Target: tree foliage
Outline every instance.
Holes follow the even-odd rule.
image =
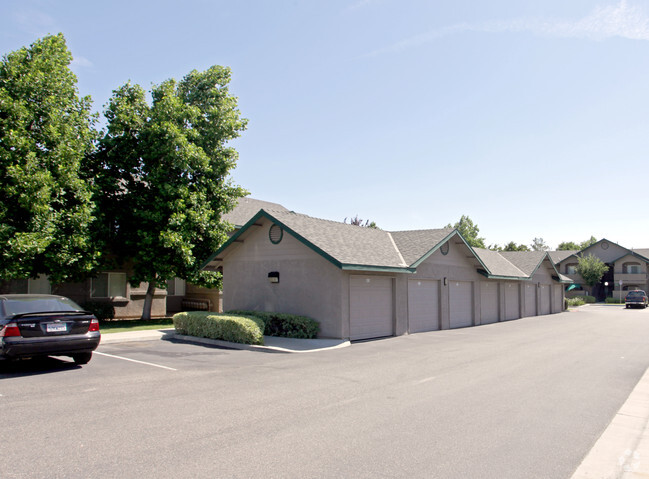
[[[96,264],[98,255],[91,241],[92,204],[90,187],[78,174],[85,155],[92,151],[95,134],[93,127],[95,119],[90,111],[91,101],[89,97],[79,98],[76,77],[69,68],[72,58],[62,34],[46,37],[3,57],[0,67],[0,174],[3,184],[0,194],[0,241],[2,248],[0,259],[0,279],[22,279],[47,273],[53,283],[77,279],[89,273]]]
[[[145,92],[140,86],[128,83],[114,91],[106,110],[107,130],[100,140],[89,171],[101,193],[97,197],[102,227],[99,233],[106,247],[120,263],[130,265],[129,281],[133,284],[149,282],[143,317],[148,319],[155,286],[166,287],[166,280],[177,277],[205,286],[220,286],[220,274],[201,270],[202,262],[226,240],[230,225],[221,220],[222,215],[232,210],[238,198],[247,194],[242,188],[231,183],[229,173],[236,163],[238,153],[226,143],[238,137],[248,121],[240,118],[236,98],[229,93],[230,69],[215,65],[204,72],[192,71],[179,82],[168,80],[152,88],[152,104],[147,103]]]
[[[484,238],[478,236],[479,232],[478,226],[466,215],[462,215],[459,221],[453,225],[449,224],[444,228],[456,228],[471,247],[486,248]]]
[[[578,259],[577,272],[590,287],[594,286],[600,282],[604,274],[608,271],[609,267],[599,258],[591,254],[583,256]]]
[[[597,239],[592,235],[589,239],[580,243],[571,242],[563,242],[558,245],[558,250],[573,251],[579,251],[583,250],[596,243]]]
[[[530,249],[527,245],[523,244],[518,245],[514,242],[512,241],[503,247],[502,251],[530,251]]]
[[[366,220],[365,221],[356,215],[354,218],[350,218],[350,223],[348,224],[375,229],[379,229],[377,225],[374,221]],[[345,218],[343,223],[347,223],[347,218]]]
[[[530,246],[533,251],[545,251],[549,250],[549,246],[544,242],[543,238],[534,238],[533,242]]]

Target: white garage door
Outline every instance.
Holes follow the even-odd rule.
[[[540,315],[545,315],[550,314],[551,310],[551,303],[550,305],[551,297],[551,290],[550,292],[551,285],[547,284],[540,284]]]
[[[553,310],[551,310],[555,313],[561,312],[563,309],[561,302],[562,298],[562,290],[563,286],[561,285],[553,285]]]
[[[536,284],[525,284],[525,316],[537,316],[536,305]]]
[[[409,331],[410,333],[435,330],[439,330],[439,281],[431,280],[410,280],[408,283],[408,305]]]
[[[471,282],[449,281],[449,288],[450,323],[450,328],[457,328],[471,326],[473,325],[473,290]]]
[[[511,320],[520,318],[519,305],[519,289],[518,284],[512,283],[504,283],[505,295],[505,320]]]
[[[499,298],[499,284],[495,282],[487,282],[485,281],[480,283],[481,309],[481,324],[488,324],[498,322],[499,318],[498,300]]]
[[[393,335],[393,282],[391,278],[372,276],[350,276],[350,339],[355,340],[389,336]]]

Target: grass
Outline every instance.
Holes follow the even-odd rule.
[[[164,329],[173,328],[173,320],[170,318],[155,318],[157,319],[145,320],[118,320],[104,321],[100,322],[100,330],[102,334],[107,334],[121,332],[125,332],[147,330]]]

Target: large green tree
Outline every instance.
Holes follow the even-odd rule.
[[[606,272],[608,271],[609,267],[599,258],[591,254],[583,256],[578,259],[577,272],[583,279],[586,284],[592,287],[599,283]]]
[[[449,224],[444,227],[457,229],[471,247],[486,248],[485,239],[479,236],[479,229],[477,225],[473,223],[469,216],[463,214],[459,221],[453,225]]]
[[[3,57],[0,67],[0,174],[2,181],[0,192],[0,279],[22,279],[47,273],[53,283],[78,279],[92,271],[98,256],[90,237],[92,214],[91,192],[87,183],[80,178],[79,173],[83,158],[92,150],[95,137],[90,97],[79,97],[76,77],[69,68],[72,58],[62,34],[46,37]]]
[[[220,286],[220,274],[201,270],[202,262],[225,241],[230,226],[221,219],[246,192],[229,180],[229,172],[236,166],[237,152],[226,144],[239,136],[246,126],[237,108],[237,99],[227,91],[231,74],[228,68],[214,66],[203,72],[193,71],[180,81],[168,80],[152,88],[152,102],[148,104],[145,92],[140,86],[128,83],[113,92],[106,111],[107,129],[101,140],[90,171],[100,192],[97,197],[102,227],[99,233],[104,240],[106,248],[120,264],[128,266],[130,284],[149,283],[142,317],[149,320],[155,287],[166,287],[166,281],[176,276],[204,286]]]
[[[580,243],[571,242],[563,242],[558,245],[558,250],[575,251],[580,251],[596,243],[597,239],[592,235],[589,239]]]

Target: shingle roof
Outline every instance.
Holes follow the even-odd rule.
[[[391,235],[396,245],[405,261],[408,265],[413,265],[433,249],[452,233],[455,230],[446,228],[447,229],[440,229],[420,230],[392,232]]]
[[[546,251],[504,251],[499,253],[523,272],[527,276],[531,276],[536,270],[541,262],[546,256]]]
[[[528,275],[511,262],[499,252],[491,250],[479,248],[473,248],[476,253],[487,268],[489,273],[494,276],[499,276],[520,278],[527,277]]]
[[[341,264],[346,265],[377,266],[391,268],[404,268],[408,266],[403,260],[400,253],[388,232],[381,230],[315,218],[288,211],[271,211],[271,216],[285,227],[302,238],[307,240],[312,245]]]
[[[548,251],[549,254],[552,261],[555,265],[561,262],[570,256],[577,254],[580,251],[566,250],[563,250],[559,251]]]
[[[238,203],[232,211],[223,215],[223,219],[233,224],[236,228],[240,228],[244,225],[261,209],[283,211],[288,210],[283,206],[279,204],[246,197],[239,199]]]

